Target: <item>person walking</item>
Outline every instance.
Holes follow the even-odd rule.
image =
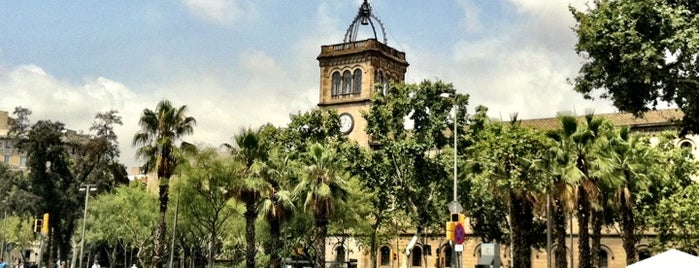
[[[92,266],[90,267],[93,268],[101,268],[100,264],[99,264],[98,260],[95,260]]]
[[[2,257],[1,259],[0,257],[0,268],[7,268],[7,264]]]

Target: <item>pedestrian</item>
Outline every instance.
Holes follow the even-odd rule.
[[[1,259],[0,257],[0,268],[7,268],[7,264],[2,257]]]
[[[97,259],[95,259],[94,264],[90,267],[93,268],[101,268],[101,267]]]

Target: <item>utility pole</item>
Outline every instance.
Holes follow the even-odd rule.
[[[97,189],[96,185],[94,184],[81,184],[79,190],[80,191],[85,191],[85,201],[84,208],[83,223],[81,235],[80,251],[79,262],[79,268],[82,268],[83,262],[83,253],[85,241],[86,220],[87,214],[88,203],[89,197],[89,193],[92,191],[96,191]]]

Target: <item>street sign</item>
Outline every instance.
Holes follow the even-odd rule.
[[[454,248],[455,248],[455,252],[463,252],[464,246],[460,244],[456,244]]]
[[[463,244],[464,241],[466,237],[466,232],[464,227],[463,224],[459,223],[458,222],[455,226],[454,231],[454,236],[453,234],[454,240],[454,242],[457,244]]]

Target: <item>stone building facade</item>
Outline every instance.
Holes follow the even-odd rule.
[[[364,1],[347,32],[343,43],[322,46],[320,54],[317,58],[320,68],[319,107],[337,110],[341,117],[341,130],[351,139],[367,147],[371,139],[364,131],[366,124],[360,112],[369,109],[371,95],[380,93],[381,86],[391,82],[403,82],[408,64],[405,53],[397,50],[387,45],[384,32],[384,42],[379,41],[375,26],[384,27],[380,20],[372,14],[368,2]],[[377,267],[395,268],[400,267],[450,267],[451,247],[443,234],[432,236],[422,236],[416,242],[410,254],[406,255],[405,250],[414,234],[406,232],[378,248],[377,256]],[[629,126],[633,131],[651,133],[676,128],[675,122],[683,117],[680,110],[669,109],[648,112],[641,119],[627,113],[617,113],[596,115],[609,119],[618,126]],[[356,241],[349,237],[328,237],[326,247],[326,260],[331,261],[345,261],[351,259],[357,260],[358,267],[371,267],[369,252],[365,249],[360,249]],[[603,232],[600,268],[619,268],[626,267],[626,258],[621,239],[616,231],[611,228],[604,228]],[[481,256],[481,238],[475,237],[466,223],[467,237],[463,245],[462,267],[475,267]],[[525,120],[521,123],[528,127],[543,129],[554,129],[560,127],[557,117],[539,119]],[[572,262],[572,268],[577,268],[577,227],[573,226],[568,235],[570,237],[568,247]],[[545,249],[534,249],[532,255],[532,267],[547,267],[547,254]],[[370,25],[375,37],[360,41],[356,40],[357,28],[362,25]],[[500,258],[504,267],[508,267],[511,262],[509,248],[505,245],[500,245]],[[691,147],[696,156],[696,145],[695,138],[692,137],[678,141],[679,145]],[[650,257],[645,240],[638,247],[640,259]]]

